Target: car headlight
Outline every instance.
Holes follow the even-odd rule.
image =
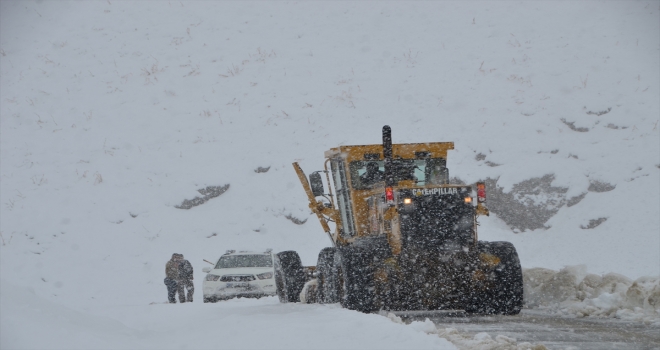
[[[269,279],[273,278],[273,273],[271,272],[268,272],[264,273],[255,275],[260,279]]]
[[[204,279],[207,281],[218,281],[220,277],[221,276],[211,274],[207,274],[206,278]]]

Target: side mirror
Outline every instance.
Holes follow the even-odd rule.
[[[309,177],[311,190],[314,196],[322,196],[324,193],[324,189],[322,180],[321,176],[319,172],[314,172],[309,175]]]
[[[211,269],[210,267],[204,267],[202,270],[203,272],[208,273],[212,270]]]

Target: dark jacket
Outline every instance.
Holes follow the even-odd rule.
[[[183,260],[179,263],[178,268],[178,279],[181,280],[193,280],[193,268],[191,264],[188,260]]]

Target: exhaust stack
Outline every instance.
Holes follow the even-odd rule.
[[[393,158],[391,129],[389,125],[384,125],[382,130],[383,146],[384,168],[384,172],[386,191],[386,200],[388,204],[392,205],[394,204],[393,191],[392,187],[394,186],[394,176],[392,160]]]

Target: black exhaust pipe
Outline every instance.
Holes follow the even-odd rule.
[[[383,146],[384,168],[384,174],[386,187],[394,187],[394,174],[392,164],[393,155],[392,148],[392,142],[391,129],[389,125],[384,125],[382,131]]]

